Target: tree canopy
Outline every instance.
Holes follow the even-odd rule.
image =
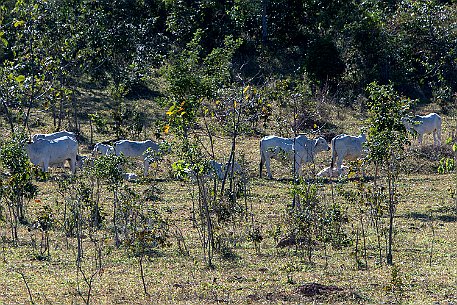
[[[273,78],[306,78],[316,86],[328,85],[331,90],[360,93],[369,83],[392,84],[397,91],[409,97],[428,101],[435,100],[443,106],[452,105],[457,89],[457,1],[420,0],[384,1],[258,0],[254,1],[186,0],[4,0],[0,6],[0,98],[2,102],[2,112],[12,126],[15,121],[27,126],[30,109],[37,107],[58,109],[62,104],[74,102],[74,89],[88,80],[101,88],[113,87],[116,94],[126,94],[140,85],[149,86],[156,77],[172,77],[172,71],[191,74],[193,70],[206,75],[191,75],[195,79],[205,79],[209,75],[219,76],[223,73],[231,83],[248,78],[257,83]],[[182,60],[190,53],[191,66],[184,68]],[[228,44],[228,39],[236,43],[236,48]],[[216,63],[209,62],[210,58],[222,60]],[[222,52],[224,56],[215,57],[215,52]],[[170,84],[174,87],[179,80],[173,80]],[[169,73],[157,73],[165,68]],[[183,92],[194,88],[179,88]],[[216,74],[214,69],[224,69]],[[150,88],[159,91],[163,88]]]

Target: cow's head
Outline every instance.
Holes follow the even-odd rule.
[[[99,155],[100,153],[98,149],[99,147],[99,143],[98,143],[96,144],[95,144],[93,148],[91,153],[93,157],[95,157]]]
[[[330,148],[327,142],[323,137],[320,137],[316,139],[315,140],[314,146],[316,151],[329,151],[330,149]]]

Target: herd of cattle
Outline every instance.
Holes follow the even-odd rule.
[[[69,162],[71,171],[74,175],[77,167],[82,168],[87,157],[78,155],[78,144],[76,136],[73,132],[65,131],[61,131],[49,134],[35,134],[32,138],[32,142],[26,145],[26,151],[32,163],[41,167],[42,171],[47,172],[49,167],[63,167],[65,160]],[[118,155],[122,154],[127,157],[140,158],[144,161],[144,175],[148,175],[149,164],[149,160],[145,152],[149,149],[156,151],[159,149],[159,145],[151,140],[139,141],[119,140],[112,146],[105,144],[97,143],[92,151],[93,156],[114,154]]]
[[[260,178],[262,174],[262,169],[265,164],[268,177],[272,178],[270,163],[271,158],[287,162],[294,170],[296,175],[302,175],[302,166],[306,163],[313,162],[317,153],[331,150],[328,143],[322,136],[311,140],[303,134],[293,138],[286,138],[275,136],[266,136],[260,140]],[[56,133],[46,134],[34,134],[31,143],[26,144],[26,150],[31,162],[36,165],[41,167],[42,171],[47,172],[49,167],[63,167],[65,161],[69,161],[71,173],[75,173],[77,167],[82,167],[87,157],[78,155],[78,142],[74,133],[66,131],[61,131]],[[323,177],[333,177],[348,174],[348,167],[343,166],[343,160],[354,161],[364,156],[364,144],[366,140],[366,135],[353,136],[342,134],[335,137],[331,140],[332,159],[331,164],[316,175]],[[151,160],[146,152],[151,150],[155,152],[159,151],[159,145],[151,140],[141,141],[119,140],[112,145],[97,143],[94,147],[92,153],[93,157],[112,154],[141,159],[144,165],[144,176],[148,175],[148,171]],[[435,147],[441,145],[441,117],[434,112],[425,116],[416,116],[411,119],[402,120],[406,129],[417,134],[419,144],[422,144],[423,134],[433,133]],[[230,164],[224,164],[211,160],[210,164],[213,173],[221,180],[226,174],[227,170],[232,170]],[[234,172],[240,171],[240,166],[235,163]],[[126,173],[125,178],[132,177],[132,174]]]
[[[274,136],[267,136],[261,139],[260,144],[261,159],[260,164],[260,176],[262,176],[262,170],[264,163],[267,170],[268,177],[272,178],[270,167],[270,159],[273,158],[282,160],[286,159],[290,164],[294,164],[295,174],[301,175],[302,167],[305,163],[314,161],[315,156],[318,152],[330,150],[330,147],[325,139],[321,137],[313,140],[303,135],[300,135],[294,138],[285,138]],[[326,167],[317,174],[318,177],[336,177],[342,175],[347,175],[349,168],[343,165],[343,160],[354,161],[364,156],[364,144],[367,140],[366,135],[362,133],[358,136],[354,136],[343,134],[335,136],[331,141],[332,158],[330,167]],[[418,143],[422,144],[423,134],[433,133],[434,143],[435,147],[441,145],[441,132],[442,118],[434,112],[424,116],[416,116],[412,118],[403,118],[402,123],[408,131],[417,135]]]

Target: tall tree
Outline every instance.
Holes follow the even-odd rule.
[[[393,247],[394,219],[399,199],[398,182],[401,169],[401,161],[404,157],[405,147],[409,143],[406,130],[401,120],[405,115],[411,104],[410,100],[400,97],[394,90],[392,85],[379,85],[375,82],[367,86],[368,98],[368,105],[369,109],[367,122],[368,126],[367,135],[367,145],[369,150],[368,159],[375,165],[376,171],[374,181],[374,188],[373,192],[377,206],[382,207],[384,199],[389,215],[389,220],[387,240],[386,259],[387,264],[393,265]],[[381,172],[387,186],[381,184],[379,174]],[[388,193],[387,196],[382,196],[383,189],[387,189]]]

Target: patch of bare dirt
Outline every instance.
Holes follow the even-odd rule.
[[[333,285],[325,285],[317,283],[307,283],[302,285],[301,285],[295,289],[295,293],[303,297],[310,298],[320,300],[337,304],[340,302],[345,302],[350,300],[354,301],[359,304],[364,303],[364,299],[357,293],[349,289],[343,288]]]
[[[309,296],[324,295],[332,293],[336,291],[343,291],[343,289],[339,287],[332,285],[329,286],[316,283],[307,283],[305,284],[300,286],[296,288],[296,292],[300,294],[305,296]]]

